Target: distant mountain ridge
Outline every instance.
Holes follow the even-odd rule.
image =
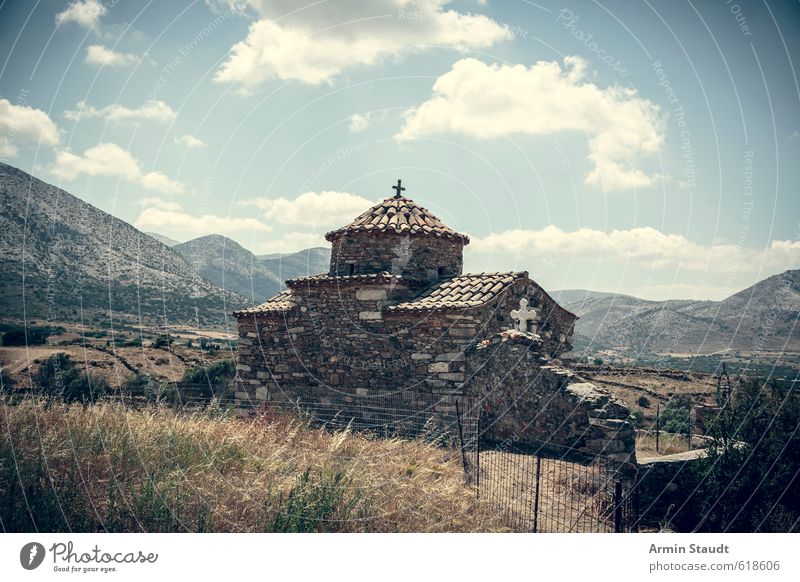
[[[800,326],[797,319],[800,314],[800,270],[790,270],[767,278],[721,301],[674,300],[662,301],[649,301],[625,295],[607,294],[576,290],[554,292],[554,296],[569,299],[584,296],[571,302],[563,300],[562,305],[579,316],[573,343],[578,351],[586,349],[592,351],[611,348],[624,353],[636,354],[659,353],[710,353],[727,349],[742,351],[782,350],[800,350]]]
[[[108,324],[113,316],[120,313],[150,322],[216,324],[223,322],[233,309],[248,303],[246,298],[219,288],[202,278],[180,254],[125,222],[102,211],[62,190],[9,165],[0,163],[0,295],[2,299],[2,316],[9,318],[79,320],[89,323]]]
[[[328,272],[330,251],[324,248],[314,248],[286,255],[269,255],[259,257],[229,238],[216,234],[195,238],[172,248],[185,258],[200,275],[217,286],[249,298],[255,303],[260,303],[272,297],[285,288],[284,280],[296,277]]]

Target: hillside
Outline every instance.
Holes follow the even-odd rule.
[[[329,267],[329,249],[314,248],[287,255],[269,255],[258,257],[231,239],[217,234],[200,237],[172,247],[183,256],[200,275],[217,286],[249,298],[256,303],[262,302],[280,292],[284,287],[284,281],[290,278],[327,272]]]
[[[222,290],[200,277],[185,258],[167,246],[124,222],[59,189],[11,166],[0,164],[0,294],[3,299],[1,317],[77,321],[104,326],[109,324],[109,312],[116,318],[125,315],[150,323],[199,323],[203,325],[222,323],[232,310],[247,303],[245,298]]]
[[[158,233],[152,232],[143,232],[146,234],[157,240],[170,247],[180,244],[180,242],[167,236]]]
[[[728,349],[743,351],[785,350],[796,351],[800,348],[800,328],[797,323],[800,306],[800,270],[792,270],[768,278],[721,301],[697,301],[687,300],[649,301],[623,295],[596,295],[587,291],[586,298],[570,303],[565,303],[565,307],[580,317],[576,324],[575,345],[577,351],[611,349],[627,354],[660,353],[705,354]]]

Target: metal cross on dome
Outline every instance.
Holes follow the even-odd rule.
[[[519,303],[519,310],[513,310],[509,313],[513,320],[517,320],[515,324],[517,330],[525,332],[537,333],[537,327],[535,323],[539,318],[536,309],[528,309],[528,299],[522,298]],[[529,327],[529,321],[531,325]]]
[[[401,192],[406,190],[406,188],[402,187],[401,184],[401,179],[398,179],[397,184],[396,186],[391,186],[393,187],[391,188],[396,190],[395,198],[399,198],[402,197]]]

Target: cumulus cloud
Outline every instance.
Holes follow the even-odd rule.
[[[23,105],[15,105],[6,99],[0,99],[0,155],[8,158],[15,157],[18,153],[18,144],[35,144],[56,145],[60,139],[60,133],[57,126],[44,111]]]
[[[150,197],[141,201],[145,207],[134,222],[135,226],[142,230],[153,230],[176,239],[187,239],[214,233],[231,236],[235,238],[245,233],[260,232],[268,232],[272,229],[258,220],[251,218],[222,217],[210,214],[194,216],[183,210],[179,204]]]
[[[308,191],[293,199],[282,197],[273,199],[267,198],[259,198],[242,201],[240,205],[254,206],[262,211],[264,217],[281,224],[323,227],[331,227],[351,220],[355,216],[363,212],[375,204],[375,202],[348,192],[326,191],[318,192]]]
[[[100,18],[107,13],[107,8],[98,0],[82,0],[73,2],[64,10],[56,15],[56,24],[59,25],[70,22],[74,22],[84,27],[97,30]]]
[[[147,102],[139,107],[129,108],[119,104],[113,104],[101,108],[97,108],[83,101],[78,102],[74,110],[64,110],[64,116],[68,119],[76,121],[91,118],[102,118],[110,122],[116,122],[150,120],[165,122],[170,121],[176,117],[175,111],[166,103],[160,100]]]
[[[358,133],[363,131],[367,129],[371,122],[370,115],[368,114],[364,115],[356,113],[350,117],[350,131],[353,133]]]
[[[552,225],[538,230],[516,229],[493,234],[483,237],[471,237],[470,251],[474,253],[502,253],[546,256],[551,260],[558,259],[559,264],[573,260],[588,259],[619,264],[636,263],[654,268],[678,267],[682,270],[699,272],[741,270],[763,266],[774,271],[800,266],[800,241],[775,240],[766,249],[752,249],[733,244],[715,244],[705,245],[693,242],[681,235],[664,233],[651,227],[643,227],[624,230],[613,229],[610,233],[595,229],[584,228],[573,231],[564,231]]]
[[[658,175],[648,175],[635,165],[640,157],[657,152],[664,140],[664,123],[658,106],[638,96],[633,90],[614,86],[603,89],[585,79],[586,62],[577,57],[567,57],[563,63],[540,61],[531,66],[488,64],[473,58],[461,59],[434,83],[432,97],[421,105],[408,111],[397,139],[408,140],[438,134],[459,134],[480,139],[490,139],[515,134],[543,135],[565,131],[583,131],[589,139],[589,158],[594,167],[586,177],[586,183],[608,190],[616,190],[650,186],[657,181]]]
[[[387,58],[399,58],[408,53],[438,47],[463,51],[488,48],[501,41],[512,39],[512,34],[508,28],[483,15],[474,15],[445,9],[450,0],[382,0],[344,3],[318,2],[298,9],[297,4],[288,0],[243,2],[239,0],[231,0],[226,4],[240,12],[246,4],[259,15],[259,19],[251,24],[246,38],[232,47],[229,58],[217,72],[215,79],[220,82],[238,82],[249,88],[274,78],[285,80],[292,79],[309,84],[325,83],[353,67],[373,65]]]
[[[86,56],[86,63],[99,66],[120,67],[135,65],[141,60],[140,57],[130,53],[123,53],[115,51],[101,45],[91,45],[87,47]]]
[[[206,143],[200,139],[190,134],[187,134],[179,138],[174,138],[174,143],[178,145],[182,145],[189,149],[193,149],[206,147]]]
[[[138,201],[142,207],[149,208],[151,207],[156,209],[178,211],[182,209],[181,205],[176,202],[163,200],[162,198],[156,197],[145,197]]]
[[[174,194],[180,194],[186,191],[184,185],[169,178],[161,172],[143,172],[139,163],[130,152],[113,143],[101,143],[88,149],[82,155],[77,155],[67,150],[63,150],[56,153],[56,159],[51,170],[54,175],[66,180],[73,180],[81,175],[119,177],[141,185],[146,188]]]

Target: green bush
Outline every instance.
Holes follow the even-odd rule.
[[[690,421],[689,417],[692,405],[691,399],[687,396],[683,395],[674,395],[668,402],[661,415],[660,425],[662,429],[668,432],[680,434],[688,434],[690,427]]]
[[[9,346],[43,345],[47,343],[48,337],[54,332],[59,330],[46,327],[28,326],[26,330],[25,326],[13,324],[4,324],[0,329],[3,333],[0,339],[0,345]]]
[[[107,393],[109,389],[107,383],[102,379],[83,372],[77,368],[67,354],[60,352],[49,356],[41,365],[34,378],[34,382],[42,390],[43,394],[62,399],[66,402],[75,402],[90,403],[96,401]]]
[[[643,408],[648,408],[652,405],[650,401],[646,396],[642,395],[642,396],[638,397],[637,402],[638,405]]]
[[[800,532],[800,430],[800,395],[797,388],[790,385],[751,380],[736,388],[730,401],[724,404],[721,414],[709,431],[713,441],[706,457],[693,465],[692,474],[698,485],[690,503],[697,513],[693,530],[712,532]]]
[[[194,384],[224,384],[229,382],[235,378],[236,372],[236,366],[234,360],[230,359],[225,359],[214,362],[208,366],[199,366],[185,371],[182,382]]]
[[[162,334],[157,337],[152,344],[154,348],[163,348],[168,347],[174,342],[173,338],[168,334]]]
[[[12,390],[15,383],[13,379],[9,375],[6,369],[0,366],[0,391],[6,392]]]

